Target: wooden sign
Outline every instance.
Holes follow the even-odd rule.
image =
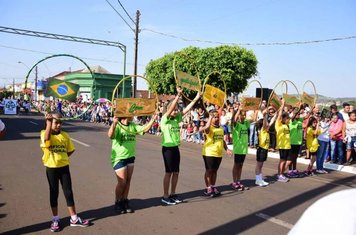
[[[285,100],[285,105],[291,105],[293,107],[299,107],[300,105],[300,100],[295,96],[289,95],[285,93],[283,95],[284,102]]]
[[[138,98],[120,98],[115,100],[116,105],[116,109],[114,115],[116,117],[124,117],[143,116],[149,116],[154,114],[156,109],[156,99]]]
[[[304,103],[309,105],[309,107],[313,107],[315,103],[315,99],[314,97],[310,95],[305,92],[303,92],[302,101]]]
[[[199,92],[201,89],[199,78],[196,77],[184,72],[176,70],[176,74],[178,86],[180,86],[187,89],[197,91]]]
[[[269,101],[269,105],[270,105],[276,109],[277,111],[281,106],[282,104],[280,99],[278,95],[277,94],[273,92],[271,96]]]
[[[221,108],[224,104],[225,99],[226,95],[225,92],[217,88],[207,84],[205,87],[203,97],[204,101],[207,101],[215,105],[217,105]]]
[[[241,100],[241,106],[242,106],[244,110],[258,110],[260,106],[261,98],[251,97],[242,97]]]

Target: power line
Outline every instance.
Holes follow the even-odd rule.
[[[338,41],[356,39],[356,36],[349,36],[333,38],[316,40],[301,41],[287,42],[271,42],[251,43],[232,43],[207,40],[194,39],[190,39],[178,36],[171,34],[160,32],[151,29],[145,28],[143,30],[147,31],[164,36],[177,39],[184,41],[191,42],[207,43],[214,44],[228,45],[249,46],[278,46],[295,45],[308,44],[321,43],[334,41]]]
[[[35,53],[43,54],[48,55],[53,55],[57,53],[53,53],[40,51],[29,49],[15,47],[3,45],[0,44],[0,48],[1,47],[9,49],[17,50],[21,51],[25,51]],[[104,59],[93,58],[87,57],[79,57],[84,60],[87,60],[98,61],[112,63],[118,63],[123,64],[123,62],[119,61]],[[142,64],[138,64],[139,66],[144,67],[146,66]],[[132,63],[126,63],[132,65],[134,64]]]
[[[120,17],[132,31],[135,32],[135,31],[131,26],[122,16],[114,7],[108,0],[105,0],[111,7]]]
[[[125,8],[120,1],[121,0],[118,0],[118,2],[122,8],[125,12],[126,14],[135,25],[136,23],[128,13]]]

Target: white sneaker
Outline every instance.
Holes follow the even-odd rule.
[[[265,186],[269,185],[269,183],[263,180],[256,180],[255,184],[261,187],[265,187]]]

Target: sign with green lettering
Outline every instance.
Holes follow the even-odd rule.
[[[302,101],[303,103],[307,104],[311,107],[313,107],[315,105],[315,101],[316,101],[315,97],[314,97],[310,95],[305,92],[303,92]]]
[[[156,99],[138,98],[120,98],[115,100],[116,105],[116,109],[114,115],[117,117],[124,117],[143,116],[149,116],[154,114],[156,109]]]
[[[298,97],[286,94],[285,92],[283,95],[284,102],[285,100],[285,105],[291,105],[293,107],[299,107],[300,105],[300,99]]]
[[[271,94],[269,101],[269,105],[270,105],[276,109],[277,111],[280,108],[282,104],[280,98],[276,93],[272,92],[272,96]]]
[[[180,86],[187,89],[197,91],[199,92],[201,89],[199,78],[191,75],[187,73],[177,70],[176,69],[176,74],[178,86]]]
[[[262,98],[252,97],[242,97],[241,100],[241,106],[242,106],[244,110],[258,110],[260,105],[261,99]]]

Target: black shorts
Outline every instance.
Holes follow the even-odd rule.
[[[203,156],[205,166],[206,170],[218,170],[221,162],[222,161],[222,157],[217,157]]]
[[[243,164],[245,160],[246,155],[242,154],[234,154],[234,163],[237,164]]]
[[[317,157],[315,156],[317,156],[317,152],[309,152],[310,157],[313,156]]]
[[[260,147],[257,148],[256,157],[256,161],[259,162],[263,162],[267,160],[268,150]]]
[[[180,154],[178,146],[172,147],[168,147],[162,146],[162,153],[165,167],[165,171],[166,173],[179,172],[180,160]]]
[[[300,151],[301,145],[291,145],[290,154],[293,155],[298,155]]]
[[[291,149],[279,149],[280,159],[281,160],[287,160],[289,156],[290,150]]]

